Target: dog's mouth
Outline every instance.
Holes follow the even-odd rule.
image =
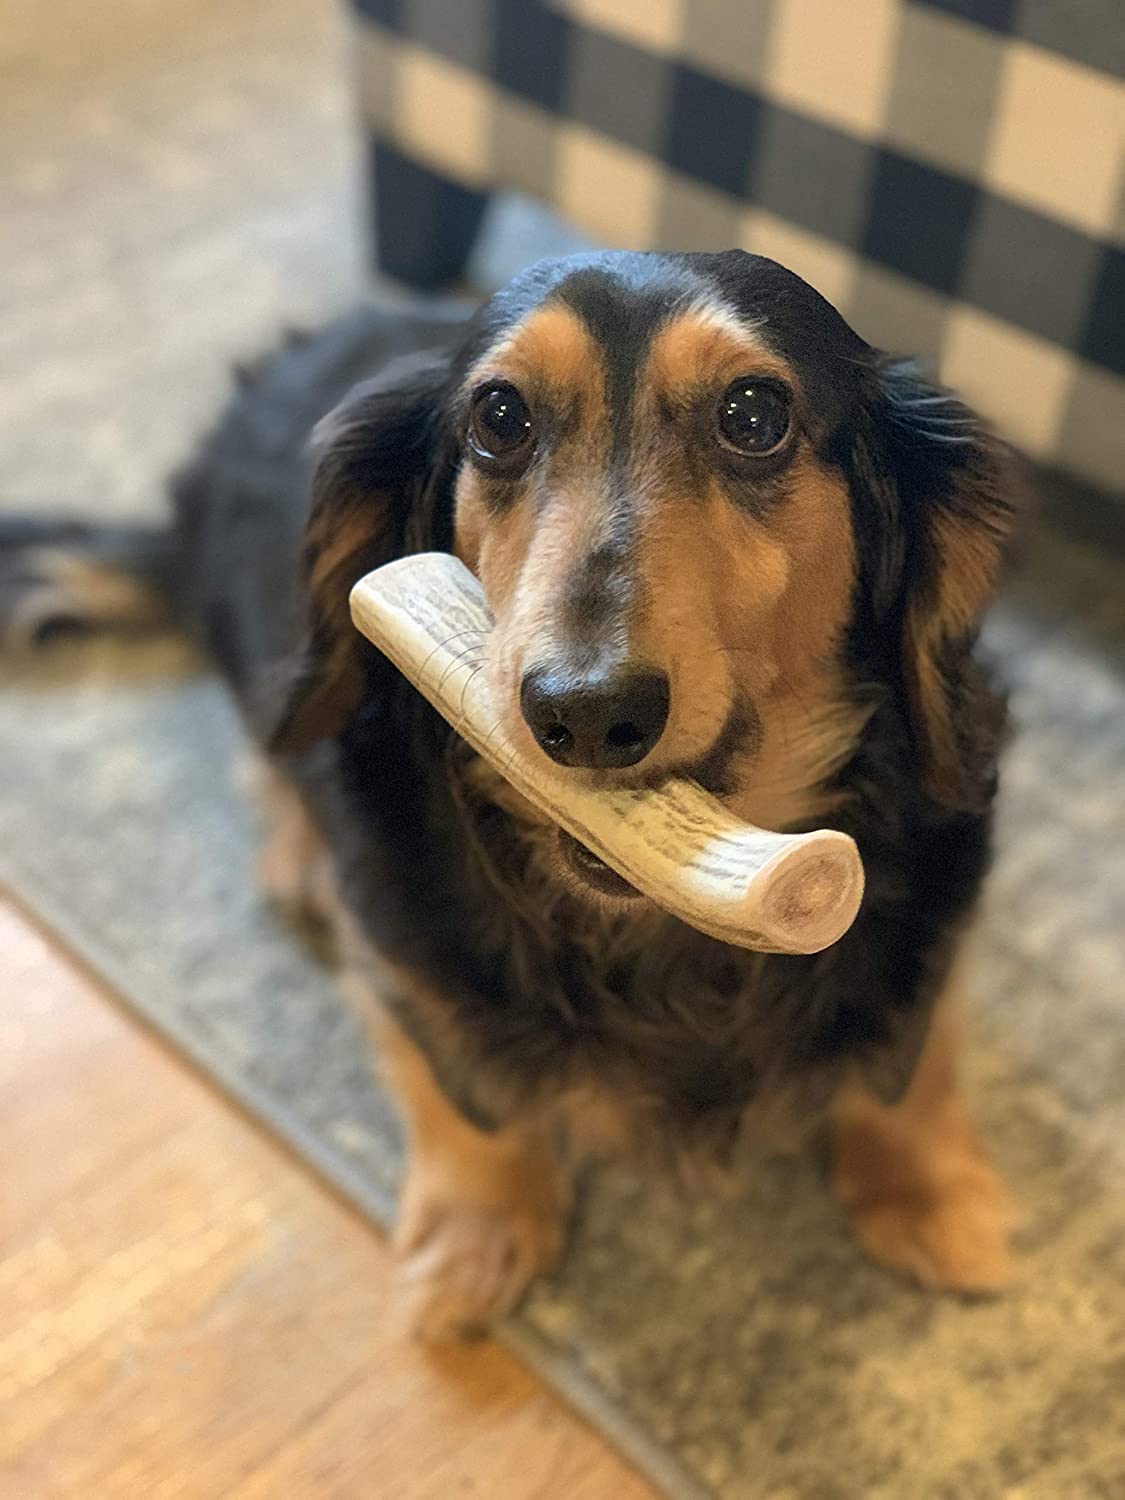
[[[694,780],[715,796],[730,792],[734,758],[755,746],[760,734],[760,722],[752,704],[741,700],[732,706],[726,722],[711,749],[699,760],[690,764],[661,770],[654,775],[641,777],[633,784],[655,790],[675,776]],[[599,905],[610,908],[642,903],[645,897],[595,853],[566,830],[559,828],[557,835],[557,856],[563,873],[576,890],[594,898]],[[614,777],[613,784],[619,786],[626,783]]]
[[[561,860],[568,873],[582,886],[601,898],[613,901],[633,901],[641,899],[641,893],[593,852],[567,831],[558,829],[558,849]]]

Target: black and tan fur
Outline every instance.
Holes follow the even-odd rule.
[[[385,1048],[416,1146],[400,1238],[428,1332],[479,1321],[511,1302],[557,1247],[567,1190],[551,1141],[592,1135],[669,1163],[731,1163],[738,1147],[797,1136],[837,1109],[841,1187],[865,1242],[887,1261],[941,1284],[987,1287],[1004,1276],[1004,1202],[958,1104],[946,1007],[929,1027],[987,863],[1002,709],[971,654],[1014,517],[1004,454],[961,403],[864,343],[810,287],[771,261],[734,253],[676,256],[611,253],[532,266],[463,327],[417,327],[364,315],[284,354],[255,374],[200,458],[177,483],[176,608],[202,635],[233,683],[255,735],[310,820],[309,839],[331,862],[352,985],[379,997]],[[687,773],[763,827],[839,826],[858,840],[868,888],[856,926],[816,957],[756,956],[721,944],[640,903],[605,906],[560,870],[553,836],[349,626],[346,592],[360,573],[400,553],[430,548],[454,550],[479,573],[497,622],[491,639],[463,643],[472,670],[488,672],[508,733],[539,754],[520,713],[520,679],[540,659],[590,660],[606,653],[657,663],[672,683],[668,726],[652,753],[631,771],[573,773],[650,783]],[[759,461],[733,457],[714,441],[714,405],[730,380],[763,377],[788,391],[794,420],[783,451]],[[472,392],[496,379],[516,385],[536,416],[534,451],[515,473],[497,472],[466,453]],[[316,429],[309,503],[298,443],[346,383],[372,372]],[[429,343],[437,348],[385,366],[388,353]]]

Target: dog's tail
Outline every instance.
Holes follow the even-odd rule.
[[[59,632],[94,630],[145,632],[157,630],[177,622],[178,549],[174,528],[0,516],[0,647],[32,646]]]

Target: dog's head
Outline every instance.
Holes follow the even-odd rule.
[[[459,350],[389,372],[359,390],[322,426],[307,544],[311,629],[278,739],[290,745],[337,732],[364,692],[363,645],[348,620],[347,590],[364,571],[403,550],[450,545],[479,576],[496,620],[485,665],[506,737],[588,779],[653,783],[673,773],[691,775],[765,826],[786,827],[825,813],[832,777],[855,749],[876,683],[902,704],[920,786],[937,802],[970,809],[985,801],[991,766],[976,719],[969,653],[994,584],[1013,510],[999,450],[964,405],[864,343],[814,289],[769,259],[736,252],[693,255],[608,253],[537,264],[484,306]]]

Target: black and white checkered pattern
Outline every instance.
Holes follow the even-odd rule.
[[[872,343],[930,355],[945,380],[962,391],[1034,457],[1061,465],[1108,489],[1121,489],[1125,466],[1125,0],[643,0],[353,0],[360,19],[359,66],[363,112],[372,136],[456,183],[528,191],[599,242],[632,247],[710,249],[739,245],[782,260],[818,287]]]

